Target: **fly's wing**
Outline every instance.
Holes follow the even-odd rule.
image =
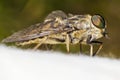
[[[67,17],[67,16],[64,12],[60,10],[55,10],[57,11],[54,11],[48,15],[45,19],[46,20],[53,20],[57,18],[58,17],[63,18],[61,19],[66,19]]]
[[[66,24],[66,23],[61,22],[66,18],[67,18],[66,14],[64,12],[57,10],[59,11],[54,11],[47,16],[43,23],[36,24],[29,27],[28,28],[21,31],[19,31],[15,33],[9,37],[3,40],[2,42],[18,42],[25,41],[33,39],[40,37],[48,36],[49,35],[58,33],[67,32],[71,31],[71,27],[70,29]]]
[[[33,39],[31,38],[35,37],[35,34],[39,33],[37,32],[38,28],[42,25],[40,22],[39,24],[33,25],[27,28],[17,32],[8,37],[1,42],[16,42],[28,40]]]

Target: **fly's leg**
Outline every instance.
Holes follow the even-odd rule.
[[[47,37],[42,38],[44,39],[39,40],[38,44],[32,49],[35,50],[39,47],[46,41]]]
[[[66,45],[66,47],[68,54],[69,52],[69,45],[70,41],[68,33],[66,36],[66,43],[65,41]]]
[[[43,48],[47,50],[52,50],[53,46],[52,44],[45,44],[44,43]]]
[[[93,54],[93,45],[91,41],[92,39],[92,35],[89,35],[87,41],[87,42],[90,46],[90,56],[93,56],[94,52]]]
[[[90,56],[93,56],[93,46],[94,45],[90,44]]]
[[[47,45],[49,46],[47,50],[53,50],[53,45]]]
[[[37,50],[39,46],[41,46],[42,43],[38,43],[33,49],[33,50]]]
[[[91,55],[94,56],[99,53],[103,46],[103,43],[98,41],[92,41],[91,43],[99,44],[100,45],[98,49]]]
[[[103,46],[103,44],[100,44],[99,48],[98,49],[93,55],[93,56],[99,53]]]
[[[80,53],[82,53],[82,44],[80,42]]]
[[[103,44],[102,42],[96,41],[92,41],[92,37],[93,36],[89,35],[87,41],[87,42],[90,46],[90,56],[94,56],[99,53],[102,48]],[[94,52],[93,49],[93,44],[99,44],[100,45],[98,49]]]

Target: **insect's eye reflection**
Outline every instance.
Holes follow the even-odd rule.
[[[105,28],[105,21],[103,17],[99,15],[93,15],[91,19],[93,24],[94,25],[99,28],[103,28],[101,29]]]

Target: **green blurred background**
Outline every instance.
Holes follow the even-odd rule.
[[[119,28],[120,22],[120,0],[0,0],[0,41],[6,37],[17,31],[30,26],[31,25],[40,22],[42,22],[46,15],[47,16],[51,11],[56,10],[62,10],[67,13],[80,14],[99,14],[103,15],[107,22],[107,30],[109,34],[110,39],[102,39],[103,43],[104,41],[104,46],[102,50],[100,55],[105,56],[117,58],[120,58],[120,30],[119,32],[120,26]],[[73,49],[73,53],[74,51],[74,50],[78,49],[78,45],[70,48]]]

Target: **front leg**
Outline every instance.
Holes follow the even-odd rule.
[[[100,45],[98,49],[91,55],[94,56],[99,53],[103,46],[103,42],[97,41],[91,41],[91,46],[93,43],[98,44]]]
[[[94,41],[91,35],[89,35],[87,41],[87,42],[90,46],[90,56],[94,56],[99,53],[103,46],[103,43],[99,41]],[[100,45],[98,49],[94,52],[93,49],[93,44],[99,44]]]

